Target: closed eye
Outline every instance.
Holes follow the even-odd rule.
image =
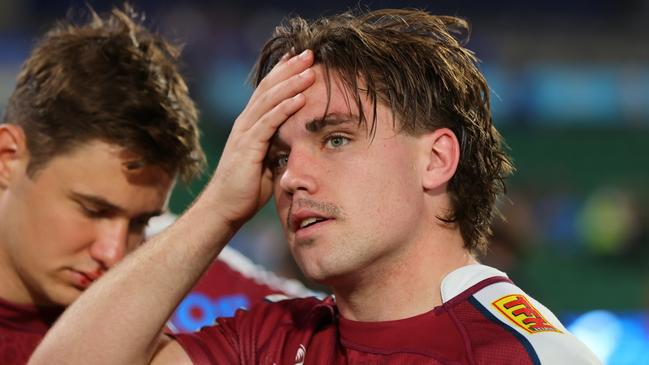
[[[87,217],[92,218],[101,218],[106,217],[111,214],[109,209],[104,209],[100,208],[96,209],[88,207],[84,205],[80,204],[82,211]]]

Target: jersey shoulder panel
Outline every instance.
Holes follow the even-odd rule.
[[[530,354],[536,364],[570,365],[602,364],[587,347],[567,330],[552,312],[511,282],[498,282],[487,286],[474,293],[469,301],[490,320],[498,324],[516,337]]]

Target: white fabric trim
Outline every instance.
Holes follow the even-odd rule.
[[[300,281],[293,279],[283,278],[254,263],[242,253],[226,245],[217,258],[221,260],[233,269],[239,272],[246,277],[273,288],[281,291],[293,297],[305,297],[314,296],[322,298],[326,295],[315,292],[307,288]]]
[[[496,282],[478,291],[473,296],[485,309],[501,322],[518,333],[529,342],[542,364],[555,365],[596,365],[601,363],[591,351],[565,328],[551,311],[512,283],[506,282]],[[545,331],[530,333],[511,321],[508,317],[495,307],[494,302],[509,295],[523,295],[538,312],[543,316],[545,320],[561,332]],[[441,290],[443,301],[446,302],[460,294],[481,281],[493,277],[508,277],[505,273],[485,265],[475,264],[462,267],[448,274],[442,281]]]
[[[507,277],[505,273],[489,266],[478,264],[472,264],[457,269],[446,275],[442,281],[440,288],[442,300],[444,303],[448,301],[485,279],[498,276]]]

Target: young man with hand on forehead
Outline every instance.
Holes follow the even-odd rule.
[[[203,169],[205,158],[199,143],[198,113],[178,68],[179,48],[139,24],[138,15],[127,6],[124,10],[114,9],[110,15],[100,16],[91,11],[91,19],[85,23],[59,23],[44,35],[24,64],[0,127],[0,364],[24,364],[59,314],[94,282],[142,243],[148,220],[164,212],[176,178],[189,181]],[[244,275],[230,262],[216,260],[193,294],[219,304],[226,298],[235,298],[232,304],[249,305],[270,294],[295,291],[259,280]],[[182,331],[187,323],[212,322],[213,318],[192,319],[180,312],[174,318],[175,328]],[[241,263],[245,258],[230,249],[228,256]]]
[[[30,364],[46,364],[53,359],[68,364],[416,364],[599,364],[593,354],[563,327],[552,313],[511,282],[504,273],[478,263],[474,255],[486,247],[496,201],[512,168],[491,118],[488,87],[477,67],[473,53],[462,46],[461,36],[469,30],[465,20],[413,10],[384,10],[366,13],[347,13],[311,22],[296,17],[279,26],[259,57],[255,82],[257,88],[235,124],[212,180],[191,208],[171,228],[148,243],[84,295],[64,315],[33,356]],[[157,335],[175,304],[229,239],[273,194],[291,252],[307,277],[330,286],[335,295],[322,301],[312,298],[263,303],[196,333],[160,339]],[[114,322],[108,298],[129,312],[128,318]],[[96,331],[92,324],[104,320],[108,325]],[[182,273],[163,281],[169,272]]]

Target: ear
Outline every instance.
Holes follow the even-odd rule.
[[[21,127],[13,124],[3,124],[0,124],[0,188],[5,189],[8,187],[13,175],[22,168],[21,163],[26,163],[28,156],[26,145],[25,135]]]
[[[431,190],[439,188],[446,185],[451,179],[455,173],[459,162],[460,154],[460,148],[458,140],[455,134],[448,128],[440,128],[422,137],[423,145],[425,156],[424,161],[425,165],[425,169],[422,176],[422,186],[427,190]]]

